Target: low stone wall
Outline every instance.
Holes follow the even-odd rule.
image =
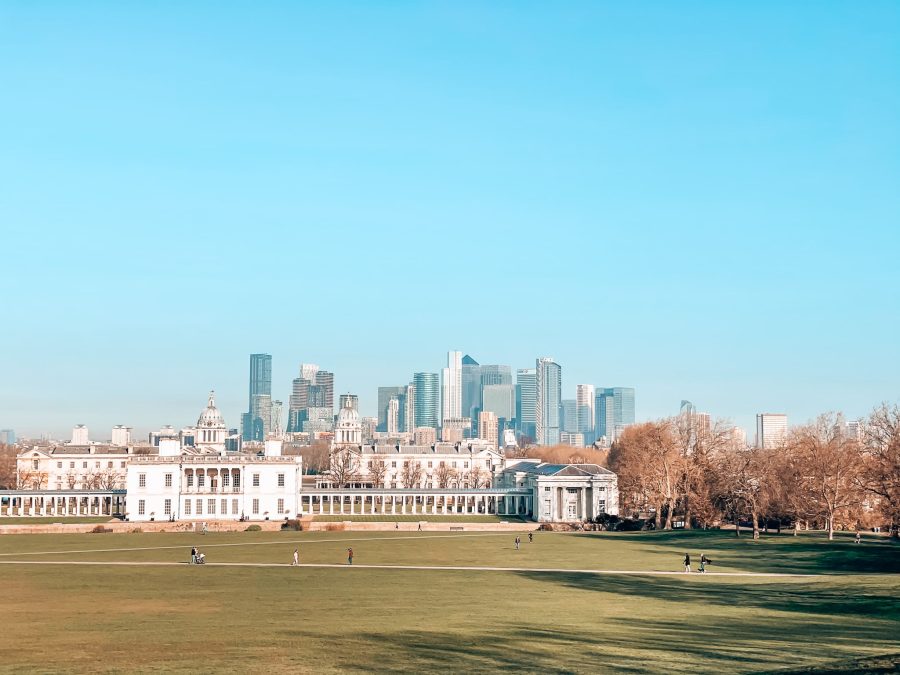
[[[115,520],[105,523],[53,523],[0,525],[0,535],[9,534],[73,534],[88,533],[100,525],[117,533],[142,532],[199,532],[200,523],[190,522],[125,522]],[[304,531],[418,531],[420,522],[359,522],[351,521],[321,522],[304,520],[302,526]],[[461,520],[457,522],[421,522],[421,530],[428,532],[467,531],[509,532],[537,530],[539,523],[468,523]],[[257,525],[264,531],[277,531],[281,529],[282,521],[264,521],[242,522],[230,521],[207,521],[208,532],[245,531],[250,525]]]

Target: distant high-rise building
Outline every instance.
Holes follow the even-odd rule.
[[[404,392],[399,397],[400,410],[399,411],[400,420],[399,424],[401,432],[412,433],[416,427],[415,418],[415,385],[411,383],[404,388]]]
[[[779,413],[762,413],[756,415],[757,427],[756,445],[760,448],[772,449],[777,448],[782,444],[786,437],[787,431],[787,415]]]
[[[416,429],[423,427],[430,427],[436,429],[440,426],[440,379],[437,373],[420,372],[414,374],[413,382],[415,391],[415,419]]]
[[[387,422],[388,408],[390,400],[403,394],[406,390],[406,386],[384,386],[377,389],[377,413],[378,425],[376,430],[380,432],[387,432]]]
[[[14,429],[2,429],[0,432],[0,443],[8,445],[12,445],[16,443],[16,437]]]
[[[308,386],[308,408],[316,407],[319,408],[334,407],[327,404],[327,391],[325,386],[315,384]]]
[[[502,385],[513,385],[510,365],[489,364],[480,366],[481,378],[481,385],[484,386],[501,384]]]
[[[575,447],[584,447],[585,443],[584,435],[582,433],[564,432],[560,432],[560,444]]]
[[[300,377],[307,380],[315,384],[316,376],[319,370],[319,366],[315,364],[300,363],[299,369]]]
[[[315,376],[315,381],[316,385],[322,387],[324,391],[324,406],[334,408],[334,374],[328,371],[318,370]]]
[[[861,419],[847,421],[846,426],[846,433],[849,438],[858,442],[863,440],[865,420]]]
[[[78,424],[72,429],[71,445],[90,445],[89,431],[86,425]]]
[[[395,435],[399,433],[400,429],[400,402],[398,396],[394,396],[388,401],[387,411],[386,430],[388,434]]]
[[[271,410],[270,433],[274,434],[277,437],[282,437],[283,427],[282,423],[283,415],[283,404],[281,400],[272,401]]]
[[[481,377],[482,367],[468,354],[462,357],[461,364],[461,412],[462,416],[468,416],[477,422],[477,413],[482,408],[481,393]]]
[[[519,434],[534,440],[536,436],[535,429],[537,398],[536,370],[532,369],[518,369],[516,380],[516,416]]]
[[[448,351],[448,366],[442,370],[442,391],[441,402],[442,419],[457,419],[462,417],[462,353],[458,351]]]
[[[479,414],[478,437],[487,441],[496,448],[498,445],[498,421],[497,417],[493,412],[487,411],[483,411]]]
[[[250,354],[249,395],[248,413],[245,418],[242,414],[242,437],[244,441],[264,440],[270,429],[271,421],[271,402],[272,358],[268,353]]]
[[[544,357],[536,359],[536,369],[535,441],[539,445],[555,445],[559,443],[560,423],[561,388],[561,366],[550,357]]]
[[[563,399],[560,405],[560,430],[571,433],[578,433],[577,406],[576,399]]]
[[[598,438],[604,437],[610,442],[616,439],[627,426],[635,423],[635,389],[626,387],[596,388],[595,403],[595,433]]]
[[[361,427],[361,433],[363,442],[371,442],[374,437],[376,431],[377,421],[377,417],[370,417],[362,417],[360,421]]]
[[[483,402],[482,409],[486,412],[493,412],[498,419],[512,420],[516,414],[516,404],[515,389],[512,384],[489,384],[484,386],[483,391]]]
[[[577,431],[583,434],[585,443],[591,443],[595,440],[594,436],[595,422],[595,389],[594,385],[588,384],[576,384],[576,405]]]
[[[111,445],[115,446],[124,447],[129,446],[132,441],[132,428],[121,425],[117,425],[112,428],[111,437]]]
[[[437,429],[430,426],[428,427],[416,427],[414,433],[414,444],[420,446],[430,446],[436,443],[437,437]]]

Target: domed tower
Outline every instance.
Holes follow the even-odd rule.
[[[213,451],[221,453],[225,453],[225,442],[227,435],[227,428],[221,414],[215,404],[214,391],[210,391],[207,406],[200,416],[197,423],[195,445],[208,451]]]
[[[354,405],[356,397],[345,395],[341,398],[342,407],[339,412],[334,431],[334,446],[358,446],[362,444],[362,428],[359,414]]]

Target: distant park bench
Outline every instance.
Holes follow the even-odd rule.
[[[464,531],[464,527],[462,526],[452,526],[448,529],[450,529],[450,531]]]

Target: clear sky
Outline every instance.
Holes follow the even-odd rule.
[[[259,351],[273,354],[274,394],[286,400],[300,361],[335,371],[336,390],[359,393],[363,412],[374,415],[376,386],[408,383],[413,371],[441,369],[448,349],[459,349],[482,362],[533,368],[535,356],[552,355],[563,365],[564,398],[580,383],[636,387],[639,419],[674,414],[681,399],[749,427],[760,410],[786,412],[797,423],[829,409],[861,416],[881,401],[900,401],[900,2],[531,3],[527,2],[40,2],[7,0],[0,4],[0,360],[0,427],[65,435],[74,423],[87,423],[98,440],[117,422],[140,430],[195,422],[212,387],[231,427],[247,405],[248,354]]]

